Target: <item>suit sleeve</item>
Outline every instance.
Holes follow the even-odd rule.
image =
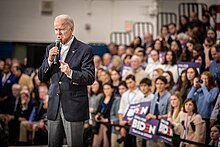
[[[49,81],[51,77],[51,70],[53,67],[53,62],[51,66],[49,65],[48,60],[48,56],[50,47],[49,45],[46,49],[46,52],[44,56],[44,59],[41,66],[39,68],[38,72],[38,76],[40,81],[45,82]]]
[[[73,70],[72,71],[72,81],[70,82],[77,83],[80,85],[89,85],[93,84],[95,78],[94,77],[95,75],[95,71],[93,59],[93,55],[92,48],[90,47],[87,49],[86,50],[82,59],[81,66],[81,71]]]

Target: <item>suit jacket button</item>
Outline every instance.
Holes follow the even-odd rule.
[[[61,81],[58,82],[61,86],[62,82]]]

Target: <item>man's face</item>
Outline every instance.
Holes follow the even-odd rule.
[[[47,88],[42,86],[43,87],[39,87],[39,96],[41,100],[44,100],[46,98],[48,91],[48,89]]]
[[[148,93],[149,91],[150,93],[150,88],[147,84],[143,83],[145,84],[140,84],[140,89],[141,91],[144,95]]]
[[[54,21],[54,25],[55,33],[56,37],[60,39],[62,44],[66,44],[72,37],[73,31],[73,26],[71,29],[71,26],[67,24],[65,20],[63,19],[57,19]]]
[[[164,82],[159,79],[156,81],[156,88],[157,92],[164,92],[166,88],[166,86]]]
[[[215,47],[212,47],[211,50],[211,54],[214,59],[219,61],[220,59],[220,52],[217,52]]]
[[[130,89],[134,89],[136,86],[136,82],[134,80],[130,79],[128,79],[127,81],[126,79],[126,84],[129,90]]]
[[[134,70],[136,70],[140,68],[141,64],[141,59],[137,56],[133,56],[131,59],[131,68]]]

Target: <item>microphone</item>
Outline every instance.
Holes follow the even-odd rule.
[[[58,50],[60,50],[60,38],[57,38],[55,41],[55,47],[58,47]],[[59,60],[59,55],[58,54],[54,56],[54,64],[57,64]]]

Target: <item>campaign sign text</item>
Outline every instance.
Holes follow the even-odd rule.
[[[149,112],[150,106],[150,102],[140,102],[142,103],[132,104],[130,105],[128,109],[123,118],[123,120],[128,121],[132,121],[134,114],[144,115],[144,116]]]
[[[135,114],[133,118],[132,124],[129,131],[129,134],[143,138],[147,140],[154,140],[155,138],[155,134],[156,134],[159,121],[154,119],[149,120],[147,121],[145,116],[141,115]]]
[[[158,132],[160,134],[161,134],[163,135],[160,135],[157,137],[159,138],[165,142],[171,145],[172,145],[172,141],[173,133],[172,124],[165,118],[161,118],[159,125]],[[172,138],[164,137],[166,136],[161,136],[164,135],[163,134],[169,136]]]

